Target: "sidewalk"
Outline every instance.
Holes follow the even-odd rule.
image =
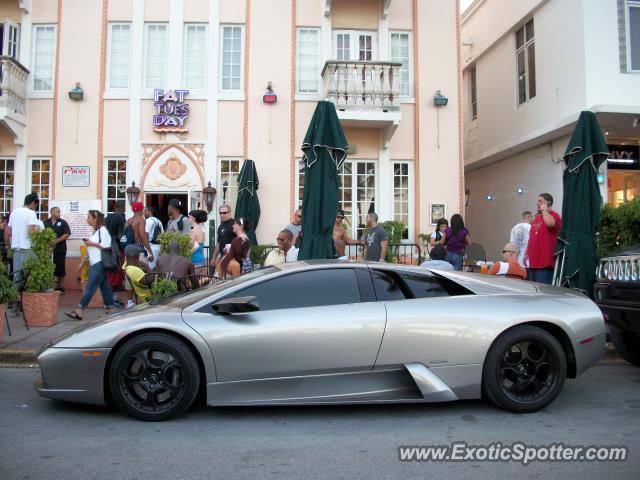
[[[57,316],[57,323],[50,327],[34,327],[26,328],[23,315],[21,313],[17,315],[10,311],[7,312],[7,319],[10,326],[12,335],[9,335],[8,327],[4,324],[4,334],[0,346],[0,365],[5,364],[36,364],[36,354],[41,347],[51,341],[81,326],[105,316],[107,311],[102,308],[87,308],[84,312],[83,321],[71,320],[63,314],[75,308],[81,298],[82,292],[78,290],[68,290],[66,294],[61,296]],[[118,298],[126,303],[126,297],[124,292],[117,292]]]

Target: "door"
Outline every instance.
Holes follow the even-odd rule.
[[[229,294],[229,297],[255,296],[260,306],[260,311],[247,314],[230,316],[213,314],[209,305],[200,309],[202,316],[196,314],[186,319],[208,342],[214,357],[218,381],[229,381],[301,376],[372,370],[378,353],[386,322],[386,312],[383,304],[375,302],[362,302],[355,270],[350,268],[308,270],[279,276]]]
[[[177,193],[147,193],[145,196],[145,206],[154,208],[156,216],[163,224],[165,228],[169,219],[168,214],[168,205],[170,200],[176,198],[180,201],[183,207],[182,213],[186,216],[188,213],[188,195],[185,193],[175,192]]]
[[[334,30],[334,52],[336,60],[347,61],[373,61],[377,60],[377,36],[376,32],[370,31],[344,30]]]
[[[1,49],[1,55],[11,57],[18,60],[19,50],[19,25],[5,18],[2,28]]]

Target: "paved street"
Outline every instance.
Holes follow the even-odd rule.
[[[0,479],[116,479],[349,478],[493,478],[505,478],[509,475],[524,475],[528,478],[636,478],[640,467],[640,369],[615,361],[593,368],[577,380],[569,380],[559,398],[543,412],[527,415],[508,414],[479,401],[432,405],[353,406],[346,407],[197,408],[177,420],[163,423],[145,423],[131,419],[113,409],[61,403],[40,399],[31,387],[39,371],[26,368],[1,368],[0,376]],[[538,463],[526,466],[515,463],[399,463],[397,450],[398,445],[429,445],[448,444],[454,441],[465,441],[471,444],[487,444],[498,441],[507,444],[517,441],[538,445],[560,442],[573,445],[624,445],[630,448],[630,459],[623,463]]]

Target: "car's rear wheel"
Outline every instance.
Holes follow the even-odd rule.
[[[625,331],[615,324],[609,323],[611,340],[618,354],[626,361],[636,366],[640,366],[640,338],[636,333],[629,331]]]
[[[561,390],[567,373],[566,356],[559,342],[548,332],[535,326],[523,325],[509,330],[501,335],[492,345],[486,358],[483,373],[483,389],[486,397],[496,405],[507,410],[519,413],[532,412],[543,408],[555,399]]]
[[[197,361],[190,349],[180,340],[168,334],[156,333],[147,333],[134,337],[126,342],[117,350],[110,367],[109,376],[110,391],[115,402],[124,411],[137,418],[147,421],[162,421],[183,413],[193,402],[198,392],[200,375]]]

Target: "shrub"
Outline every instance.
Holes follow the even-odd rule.
[[[168,251],[168,245],[173,241],[177,241],[180,245],[180,255],[187,258],[191,258],[191,252],[192,246],[190,236],[176,232],[163,232],[158,238],[161,246],[160,253],[165,255]]]
[[[11,302],[19,300],[19,294],[14,284],[8,277],[8,266],[0,263],[0,304],[7,304]]]
[[[33,232],[30,237],[31,241],[31,247],[34,255],[27,258],[24,264],[24,268],[28,275],[25,291],[31,293],[40,293],[55,288],[55,266],[51,258],[53,249],[52,243],[56,238],[55,232],[51,229],[46,229]]]
[[[250,250],[249,254],[252,264],[258,266],[258,265],[262,266],[268,254],[275,246],[269,245],[253,245]]]
[[[150,286],[151,294],[150,303],[157,303],[177,293],[178,293],[178,289],[177,282],[173,280],[169,279],[160,279],[154,281]]]
[[[600,218],[599,231],[597,238],[597,253],[599,257],[604,257],[613,253],[617,250],[629,247],[633,245],[640,244],[640,197],[625,203],[615,208],[608,205],[603,205]]]
[[[399,248],[397,245],[401,244],[403,233],[406,228],[403,223],[395,221],[387,221],[380,224],[380,226],[388,233],[388,243],[390,247],[388,248],[385,260],[388,262],[392,262],[395,256],[396,261],[399,261]]]

